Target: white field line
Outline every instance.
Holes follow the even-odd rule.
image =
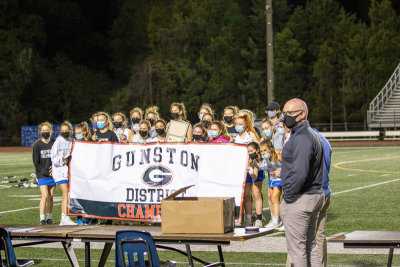
[[[393,182],[400,181],[400,178],[392,180],[390,180],[378,183],[365,186],[355,188],[342,191],[332,193],[332,195],[336,195],[349,192],[360,190],[372,187],[378,186],[384,184],[390,183]]]
[[[332,195],[336,195],[349,192],[360,190],[372,187],[377,186],[384,184],[393,182],[400,181],[400,178],[392,180],[369,185],[361,187],[359,187],[342,191],[332,193]],[[0,214],[16,212],[20,211],[33,209],[37,209],[39,207],[30,207],[28,208],[18,209],[14,210],[4,211],[0,212]],[[263,211],[269,210],[269,207],[265,208],[264,207]],[[56,203],[58,204],[54,204],[54,206],[59,205],[61,205],[61,203]]]
[[[34,206],[36,207],[31,207],[19,209],[6,211],[0,211],[0,214],[11,213],[21,211],[34,209],[38,209],[38,206]],[[60,203],[55,203],[57,204],[53,204],[53,206],[58,206],[62,204]]]
[[[32,169],[27,170],[29,169],[26,170],[28,171],[17,171],[19,172],[12,171],[0,173],[0,175],[10,174],[10,175],[18,173],[26,173],[30,172],[32,173],[35,171]]]

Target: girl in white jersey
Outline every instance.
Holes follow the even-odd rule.
[[[73,141],[72,136],[73,129],[71,123],[64,121],[61,125],[60,133],[52,147],[51,151],[52,169],[52,173],[55,183],[60,186],[62,193],[61,216],[61,220],[60,225],[75,225],[76,223],[72,222],[70,218],[66,215],[67,211],[68,182],[69,177],[68,172],[69,167],[68,165],[70,160],[71,154],[70,156]]]
[[[126,116],[122,113],[116,113],[112,115],[114,130],[118,138],[119,142],[126,143],[131,139],[133,135],[133,131],[127,126],[127,120]]]
[[[133,143],[146,144],[149,140],[150,136],[149,135],[151,127],[150,123],[146,120],[142,120],[139,124],[139,128],[138,132],[139,133],[134,135],[131,142]]]
[[[243,114],[243,115],[236,118],[235,121],[235,129],[238,133],[238,134],[235,138],[235,143],[240,144],[246,144],[246,145],[252,142],[260,143],[260,140],[253,126],[251,119],[248,114]]]

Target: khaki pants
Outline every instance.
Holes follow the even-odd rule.
[[[316,242],[316,234],[318,217],[324,200],[324,193],[316,194],[306,195],[308,194],[299,195],[295,202],[291,203],[282,202],[280,208],[280,216],[283,222],[285,229],[288,258],[292,264],[291,266],[299,267],[318,266],[322,266]]]
[[[319,215],[317,225],[316,240],[320,257],[322,261],[322,265],[325,267],[327,266],[327,250],[326,231],[327,213],[330,203],[330,195],[324,197],[324,201]]]

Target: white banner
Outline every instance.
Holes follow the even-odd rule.
[[[73,146],[70,167],[68,210],[68,215],[86,215],[97,218],[133,220],[138,221],[160,221],[161,209],[161,199],[181,188],[190,185],[195,185],[182,196],[215,197],[234,197],[239,215],[242,210],[242,200],[246,175],[247,147],[243,145],[224,143],[157,143],[144,145],[139,144],[103,143],[75,141]]]

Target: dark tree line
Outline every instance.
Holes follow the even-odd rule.
[[[92,113],[99,110],[128,112],[134,106],[146,107],[157,104],[167,119],[171,102],[184,102],[192,120],[196,120],[197,110],[202,103],[210,103],[220,114],[224,106],[233,105],[250,109],[262,116],[264,107],[268,102],[266,97],[265,0],[83,0],[56,1],[52,0],[1,0],[0,5],[0,129],[2,136],[18,136],[20,125],[34,125],[46,120],[58,123],[65,119],[75,122],[87,120]],[[310,120],[317,122],[365,122],[369,103],[385,83],[400,60],[400,37],[399,2],[386,0],[354,1],[316,0],[290,1],[273,0],[275,99],[282,104],[291,97],[302,97],[310,105]]]

